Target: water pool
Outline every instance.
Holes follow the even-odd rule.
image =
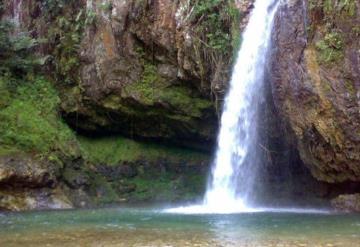
[[[167,213],[163,211],[149,208],[110,208],[106,209],[57,211],[41,212],[13,213],[0,215],[0,246],[135,246],[177,246],[181,247],[190,246],[308,246],[360,246],[360,215],[350,214],[307,213],[271,212],[261,212],[230,214],[225,215],[207,214],[196,215]]]

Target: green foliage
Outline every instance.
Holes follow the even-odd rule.
[[[82,151],[85,156],[90,162],[114,165],[118,164],[124,161],[131,161],[146,160],[150,162],[153,161],[162,160],[166,159],[172,161],[177,161],[186,160],[196,162],[203,160],[207,158],[205,154],[191,150],[166,146],[150,143],[139,142],[121,137],[91,138],[82,137],[78,136],[79,143]]]
[[[99,4],[100,9],[104,10],[103,11],[107,12],[111,11],[113,7],[111,2],[107,1],[109,2],[103,2]]]
[[[340,15],[344,17],[353,17],[356,13],[356,0],[324,0],[323,7],[325,14],[328,16]]]
[[[71,154],[72,152],[70,142],[74,141],[72,133],[68,127],[62,122],[57,110],[60,100],[56,91],[48,81],[36,75],[36,67],[43,64],[47,57],[43,58],[39,58],[33,55],[33,49],[39,43],[25,34],[16,35],[12,33],[12,25],[3,21],[0,24],[0,127],[0,150],[20,150],[26,152],[34,152],[43,155],[47,155],[54,151],[60,151]]]
[[[73,84],[77,79],[77,73],[79,65],[78,51],[80,47],[81,35],[82,24],[80,21],[75,23],[71,20],[69,20],[65,17],[59,16],[55,22],[56,26],[49,30],[50,37],[54,37],[57,44],[55,46],[54,52],[56,71],[57,80],[64,82],[67,84]],[[81,12],[78,14],[82,14]]]
[[[44,155],[48,154],[53,151],[62,151],[63,153],[72,152],[70,143],[74,142],[74,137],[72,131],[61,121],[57,112],[57,108],[60,101],[56,91],[48,81],[42,78],[37,78],[33,81],[29,81],[19,86],[14,93],[11,94],[11,101],[9,98],[9,93],[6,97],[7,105],[0,109],[0,146],[15,147],[23,151],[40,153]],[[7,84],[1,78],[0,85]],[[1,90],[6,91],[3,85]],[[4,100],[3,93],[0,98]]]
[[[356,1],[358,0],[310,0],[309,3],[310,10],[312,10],[316,8],[322,10],[324,14],[324,20],[327,21],[333,21],[336,17],[341,17],[341,19],[352,19],[356,14],[357,8]]]
[[[225,0],[197,0],[194,4],[194,8],[192,14],[193,22],[197,22],[198,24],[196,27],[196,33],[203,34],[200,40],[207,46],[212,49],[217,50],[224,52],[228,51],[231,44],[230,30],[223,28],[227,27],[230,22],[232,15],[237,13],[229,6],[229,1]]]
[[[344,45],[342,36],[341,34],[336,32],[332,32],[325,35],[324,39],[317,42],[316,47],[319,53],[319,62],[327,64],[331,63],[336,62],[343,58],[343,45]]]
[[[48,0],[43,3],[44,9],[44,14],[49,23],[49,27],[48,32],[45,38],[46,38],[50,47],[54,47],[51,53],[54,59],[55,78],[58,83],[69,85],[77,84],[79,80],[78,69],[80,65],[79,56],[80,42],[81,42],[84,29],[84,26],[93,22],[95,17],[90,13],[85,12],[82,8],[82,4],[76,1],[64,0]]]
[[[14,83],[15,79],[23,78],[33,72],[35,67],[42,64],[42,60],[34,56],[31,51],[37,44],[37,40],[33,39],[24,33],[17,35],[10,35],[13,28],[11,24],[5,21],[0,21],[0,77],[7,78],[6,82],[9,84]]]
[[[358,26],[353,27],[351,31],[355,36],[360,37],[360,25]]]
[[[236,61],[237,51],[240,49],[242,41],[242,38],[240,30],[240,22],[241,18],[239,9],[235,7],[232,5],[230,5],[229,10],[230,15],[232,18],[232,25],[231,30],[232,40],[231,44],[233,52],[233,61]]]

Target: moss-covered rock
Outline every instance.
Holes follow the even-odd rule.
[[[101,139],[80,137],[80,144],[85,158],[90,162],[88,168],[98,182],[89,186],[90,193],[96,195],[100,203],[129,202],[183,201],[197,198],[202,195],[205,187],[205,180],[210,159],[208,154],[182,148],[172,147],[156,144],[143,142],[139,142],[121,137],[99,138]]]
[[[211,150],[217,131],[217,113],[229,76],[233,55],[239,43],[240,20],[248,15],[251,1],[247,1],[240,14],[233,1],[151,1],[128,1],[124,2],[108,1],[105,5],[97,1],[55,1],[28,1],[22,3],[20,26],[23,30],[33,30],[33,36],[43,41],[38,50],[42,53],[51,55],[48,61],[49,71],[56,83],[62,101],[61,105],[65,119],[77,130],[89,133],[120,133],[126,136],[160,140],[185,146]],[[5,6],[5,16],[11,16],[13,3]]]

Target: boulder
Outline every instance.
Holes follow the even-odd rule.
[[[29,156],[20,155],[18,156],[10,156],[0,157],[0,185],[6,185],[11,184],[12,187],[46,187],[50,187],[55,185],[57,181],[53,169],[49,169],[49,164],[43,161],[35,159]]]
[[[337,210],[339,211],[346,212],[360,212],[360,194],[350,194],[348,195],[341,195],[331,201],[332,206]]]

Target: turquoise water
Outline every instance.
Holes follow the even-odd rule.
[[[222,215],[188,215],[164,213],[160,210],[135,208],[111,208],[109,209],[37,212],[4,214],[0,215],[0,246],[180,246],[308,246],[360,246],[360,215],[345,214],[297,213],[287,213],[265,212]]]

